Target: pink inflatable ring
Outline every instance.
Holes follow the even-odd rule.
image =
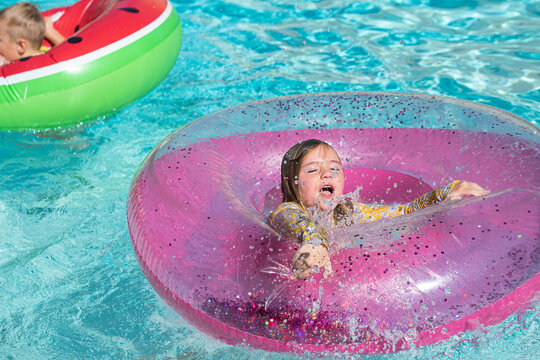
[[[315,94],[277,98],[240,105],[208,115],[185,126],[165,139],[147,158],[133,180],[128,203],[128,223],[134,249],[142,270],[153,287],[183,318],[207,334],[231,344],[241,344],[272,351],[384,353],[435,343],[467,330],[492,325],[529,306],[538,298],[540,285],[539,213],[540,150],[538,128],[517,116],[487,106],[449,98],[413,94],[368,92]],[[268,226],[268,214],[279,204],[280,160],[290,146],[310,137],[328,141],[342,157],[346,178],[346,193],[359,187],[358,195],[363,202],[405,202],[456,179],[477,182],[492,192],[484,197],[444,203],[398,218],[336,230],[331,234],[339,247],[330,254],[334,273],[325,280],[320,272],[301,282],[288,279],[290,263],[298,243],[282,236]]]

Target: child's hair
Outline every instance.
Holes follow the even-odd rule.
[[[300,169],[300,165],[302,160],[307,153],[318,146],[323,145],[330,147],[329,143],[316,139],[309,139],[296,144],[287,151],[282,160],[281,167],[281,180],[282,202],[295,202],[303,206],[298,188],[298,176]]]
[[[0,22],[6,23],[8,35],[13,42],[21,38],[27,40],[33,49],[38,49],[41,47],[43,39],[45,35],[45,22],[43,17],[35,5],[26,2],[21,2],[0,11]]]
[[[298,187],[299,182],[298,177],[302,160],[306,154],[317,147],[322,145],[330,149],[333,149],[331,145],[321,140],[315,139],[309,139],[296,144],[287,151],[282,160],[281,167],[281,180],[282,202],[297,202],[300,206],[305,207],[302,201]],[[351,201],[348,200],[335,206],[333,217],[336,222],[345,222],[345,225],[349,225],[348,223],[347,216],[352,212],[353,206]]]

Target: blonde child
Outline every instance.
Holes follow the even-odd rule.
[[[337,153],[328,143],[315,139],[310,139],[297,144],[288,150],[281,163],[281,178],[282,202],[271,215],[270,221],[273,226],[296,238],[300,243],[300,247],[294,255],[292,264],[293,272],[292,279],[303,279],[323,267],[325,276],[333,272],[328,251],[328,241],[326,231],[310,214],[310,210],[317,208],[328,213],[330,225],[338,227],[350,224],[376,221],[380,219],[400,216],[445,200],[455,200],[467,196],[480,196],[488,193],[477,184],[465,181],[456,181],[422,196],[407,204],[389,205],[367,204],[339,200],[343,193],[345,180],[341,161]]]
[[[44,37],[54,46],[62,42],[64,38],[53,26],[51,18],[44,18],[35,6],[26,2],[21,2],[0,11],[0,65],[8,63],[25,57],[38,55],[43,53],[42,44]]]

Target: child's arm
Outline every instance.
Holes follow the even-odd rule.
[[[52,46],[55,46],[59,44],[65,40],[65,37],[62,35],[54,28],[52,18],[50,17],[46,17],[44,18],[45,22],[45,38],[50,42]]]
[[[392,205],[374,205],[358,203],[354,204],[356,208],[354,217],[360,217],[354,220],[358,223],[376,221],[384,218],[391,218],[410,213],[415,211],[435,204],[445,200],[455,200],[460,199],[465,196],[480,196],[489,193],[478,185],[470,182],[457,180],[445,186],[434,190],[406,204]]]
[[[293,273],[290,279],[303,279],[313,273],[317,267],[321,269],[324,268],[324,275],[325,277],[332,273],[331,263],[328,251],[327,235],[324,229],[320,228],[298,204],[290,202],[286,203],[282,203],[272,214],[270,220],[273,227],[281,229],[299,241],[301,245],[294,255],[292,263]]]
[[[471,196],[475,197],[485,195],[490,192],[486,190],[479,186],[478,184],[466,181],[461,181],[456,184],[451,190],[448,194],[446,198],[448,200],[457,200],[461,199],[466,196]]]
[[[307,277],[316,271],[316,269],[324,269],[323,277],[326,277],[333,272],[332,269],[329,253],[327,248],[321,245],[303,244],[296,252],[293,257],[292,265],[293,273],[290,278],[294,280],[296,279],[301,280]]]
[[[301,208],[298,204],[291,202],[286,202],[279,205],[270,217],[271,225],[275,228],[281,229],[298,240],[300,244],[305,245],[303,244],[321,245],[327,248],[328,246],[326,233],[318,224],[311,219],[304,209]]]

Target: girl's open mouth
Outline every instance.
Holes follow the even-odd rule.
[[[320,190],[321,195],[325,197],[330,197],[333,195],[334,189],[331,185],[324,185]]]

